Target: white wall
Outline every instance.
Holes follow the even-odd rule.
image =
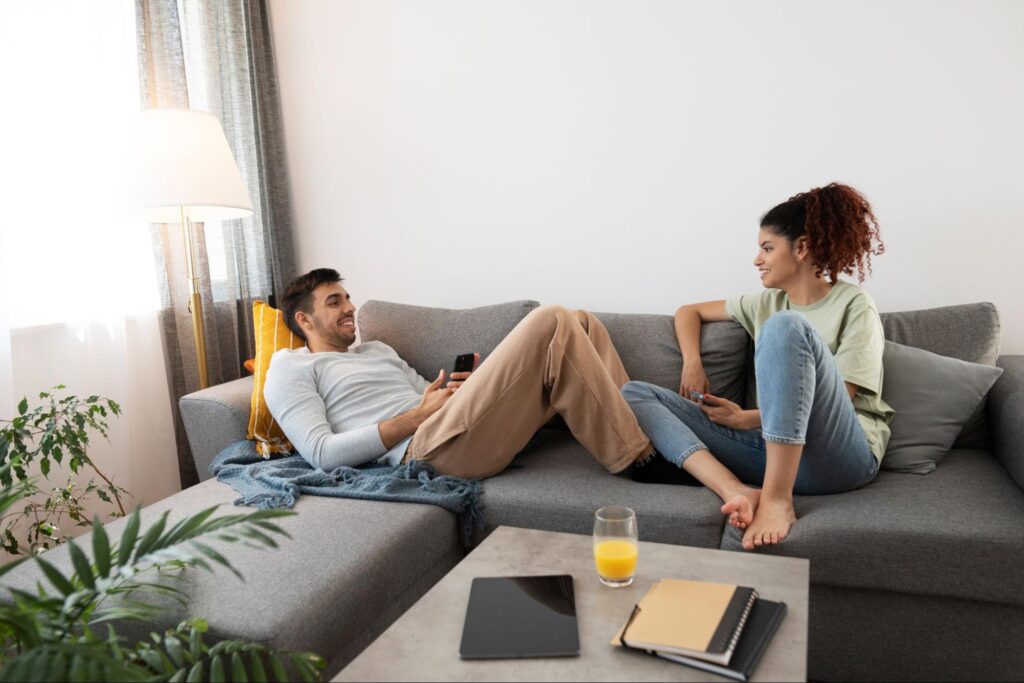
[[[357,301],[380,298],[426,305],[461,307],[525,298],[599,310],[671,313],[680,303],[731,296],[761,289],[752,261],[759,217],[792,194],[836,179],[860,188],[874,204],[887,248],[866,284],[883,312],[986,300],[995,302],[1003,316],[1003,352],[1024,353],[1024,305],[1018,292],[1024,243],[1024,2],[905,0],[900,2],[549,0],[474,0],[394,1],[271,0],[271,10],[294,201],[299,268],[337,267]]]

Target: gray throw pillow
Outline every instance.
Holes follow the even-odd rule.
[[[928,351],[944,356],[994,367],[998,358],[1001,333],[999,314],[992,302],[957,305],[921,310],[886,313],[881,314],[886,340]],[[983,398],[965,424],[953,447],[991,450],[989,442],[986,402]]]
[[[479,352],[482,362],[525,316],[540,305],[537,301],[525,300],[468,309],[449,309],[426,307],[372,300],[367,302],[359,309],[357,319],[361,341],[382,341],[390,346],[423,377],[429,380],[435,379],[440,369],[451,372],[457,354]]]
[[[884,371],[883,400],[894,409],[895,415],[891,424],[891,438],[881,465],[882,469],[926,475],[933,471],[949,450],[966,422],[1002,373],[1002,368],[973,363],[886,341],[883,360]]]

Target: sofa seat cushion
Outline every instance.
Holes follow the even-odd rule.
[[[279,648],[317,652],[327,660],[326,679],[341,669],[463,557],[454,516],[436,506],[303,496],[294,507],[298,515],[277,521],[293,538],[279,539],[279,549],[254,549],[241,544],[213,543],[245,577],[243,583],[222,567],[211,573],[197,568],[186,571],[177,586],[189,596],[187,612],[175,603],[168,603],[158,619],[160,628],[172,627],[187,616],[207,617],[213,637],[246,639],[267,643]],[[229,487],[211,479],[147,507],[142,514],[143,530],[168,509],[170,523],[213,505],[223,505],[217,514],[235,514],[249,510],[231,505],[237,494]],[[31,590],[40,576],[34,563],[26,563],[3,578],[4,585]],[[66,546],[47,552],[47,559],[70,572]],[[119,520],[108,525],[112,542],[121,536],[125,520]],[[86,535],[83,548],[91,555],[90,539]],[[133,629],[132,635],[145,635]]]
[[[715,548],[719,546],[724,519],[719,510],[721,503],[713,493],[702,487],[634,483],[627,473],[611,475],[566,431],[546,429],[539,432],[533,443],[502,473],[485,481],[481,498],[484,515],[490,527],[502,525],[590,535],[593,530],[594,512],[604,505],[620,505],[630,507],[637,512],[640,538],[645,541]]]
[[[795,503],[798,520],[783,543],[754,551],[810,559],[812,584],[816,584],[972,599],[1024,606],[1024,586],[1016,570],[1024,553],[1024,532],[1019,521],[1024,518],[1024,494],[989,452],[959,449],[949,452],[940,468],[926,477],[882,471],[874,482],[859,490],[834,495],[797,497]],[[721,549],[741,551],[741,533],[727,526]]]

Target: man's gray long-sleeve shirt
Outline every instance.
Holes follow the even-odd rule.
[[[329,471],[341,466],[358,466],[374,460],[394,465],[399,464],[412,437],[408,437],[390,449],[385,448],[377,424],[417,407],[429,383],[414,370],[389,346],[381,342],[372,341],[359,344],[346,352],[311,352],[305,347],[295,350],[280,350],[273,355],[263,391],[268,408],[300,455],[314,467]]]

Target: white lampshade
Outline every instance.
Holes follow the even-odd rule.
[[[122,186],[122,204],[121,216],[127,220],[160,223],[177,223],[181,221],[181,208],[185,209],[189,219],[196,222],[234,219],[250,215],[253,209],[251,201],[218,119],[209,113],[183,109],[152,109],[141,112],[136,129],[129,142]]]

